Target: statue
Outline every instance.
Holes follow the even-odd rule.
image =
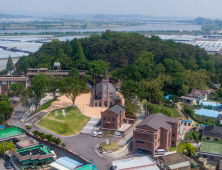
[[[110,144],[109,143],[108,139],[106,139],[106,145]]]
[[[62,113],[63,111],[62,116],[63,117],[65,117],[65,110],[63,108]]]
[[[55,116],[59,115],[57,113],[57,109],[55,112]]]

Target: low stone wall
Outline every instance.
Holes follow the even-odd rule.
[[[122,157],[128,154],[132,151],[132,141],[130,142],[120,150],[115,152],[110,153],[106,152],[103,152],[101,155],[104,157],[115,158]]]

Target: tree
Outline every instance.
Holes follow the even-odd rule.
[[[79,72],[77,68],[73,68],[69,71],[68,76],[70,77],[79,78]]]
[[[61,139],[59,138],[57,138],[55,142],[57,146],[58,145],[61,143]]]
[[[40,136],[41,139],[45,139],[45,133],[43,132],[39,133],[38,136]]]
[[[11,71],[15,69],[15,67],[12,60],[11,56],[9,54],[8,60],[6,65],[6,69],[8,72],[9,70],[11,75],[11,72]]]
[[[98,76],[104,73],[105,65],[107,68],[107,70],[109,70],[108,63],[105,62],[101,60],[99,60],[95,61],[89,62],[89,72],[93,74],[94,74],[94,73],[98,75]]]
[[[137,93],[138,87],[138,83],[132,80],[125,80],[121,85],[120,90],[122,94],[123,94],[126,101],[130,103],[134,100],[135,100]]]
[[[178,103],[179,99],[177,95],[172,95],[171,94],[170,99],[172,102],[172,106],[174,106],[174,103]]]
[[[138,106],[136,102],[130,102],[132,103],[126,102],[126,114],[128,115],[135,116],[138,114],[136,113],[141,113],[141,109],[139,105]]]
[[[64,49],[64,53],[66,54],[68,58],[71,58],[72,54],[72,48],[68,39],[67,38]]]
[[[85,57],[85,55],[84,55],[82,47],[78,39],[76,38],[75,37],[73,44],[72,52],[72,56],[75,67],[79,67],[77,66],[82,62],[86,60]]]
[[[60,82],[60,91],[66,94],[65,95],[65,96],[72,100],[73,104],[73,107],[77,96],[81,95],[80,94],[85,92],[87,86],[85,81],[77,78],[67,77],[65,78],[61,81]]]
[[[166,69],[167,74],[168,73],[172,73],[174,68],[173,60],[169,58],[167,58],[163,60],[164,65]]]
[[[35,108],[36,106],[35,112],[37,112],[37,109],[42,97],[43,97],[44,93],[46,90],[46,89],[48,82],[48,77],[43,73],[39,73],[41,74],[36,74],[32,80],[31,87],[32,85],[30,96],[34,103],[35,103]]]
[[[26,105],[26,106],[29,110],[30,114],[31,112],[30,108],[31,106],[29,104],[29,98],[31,93],[31,89],[27,88],[29,89],[24,89],[21,91],[22,97],[21,95],[20,102],[23,104],[21,105]]]
[[[19,95],[24,88],[24,85],[20,83],[13,83],[10,87],[10,90],[14,93],[16,93],[17,97]]]
[[[61,77],[50,75],[49,77],[48,75],[48,80],[47,87],[46,87],[48,92],[49,92],[53,93],[53,97],[54,97],[56,101],[56,93],[57,89],[59,89]]]
[[[0,117],[2,121],[3,119],[3,124],[4,126],[4,122],[7,118],[7,114],[10,112],[11,108],[11,107],[7,101],[3,100],[1,101],[0,102]]]
[[[66,146],[65,143],[62,143],[62,147],[65,147]]]
[[[196,153],[196,148],[195,147],[190,144],[192,143],[186,143],[184,149],[185,149],[184,153],[188,156],[191,157],[191,155],[194,155],[195,157]]]
[[[40,132],[37,130],[36,130],[32,132],[36,138],[38,136]]]
[[[104,132],[102,135],[103,138],[107,138],[109,141],[110,146],[111,144],[111,140],[115,135],[114,131],[107,131],[109,132]]]
[[[65,132],[66,134],[66,132],[69,128],[69,123],[66,121],[62,123],[62,128],[63,128]]]
[[[51,142],[53,137],[53,135],[51,134],[47,135],[44,137],[49,141],[47,142]]]
[[[169,117],[174,117],[173,112],[171,110],[167,109],[166,112],[165,116],[166,115]]]
[[[29,129],[30,130],[33,128],[31,126],[27,125],[25,126],[29,133]]]

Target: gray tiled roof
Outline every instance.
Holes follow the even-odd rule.
[[[9,101],[18,101],[19,102],[20,101],[20,97],[16,96],[12,97],[11,98],[10,96]]]
[[[219,127],[215,125],[210,125],[212,126],[207,126],[204,128],[203,135],[218,137],[222,137],[222,128]],[[211,132],[211,131],[215,131],[216,132]]]
[[[179,119],[170,118],[166,116],[161,113],[156,113],[158,114],[152,114],[147,117],[141,122],[135,127],[137,127],[146,125],[156,130],[160,129],[161,127],[167,130],[168,130],[173,126],[168,123],[178,123],[179,121]]]
[[[218,119],[219,121],[222,120],[222,114],[219,114]]]
[[[207,93],[207,91],[203,90],[196,89],[192,89],[191,93],[185,96],[190,97],[194,97],[198,98],[202,96],[205,96]]]
[[[123,112],[125,111],[125,107],[122,106],[118,104],[116,104],[114,105],[109,107],[107,110],[111,110],[113,112],[118,115],[120,114],[120,111]]]

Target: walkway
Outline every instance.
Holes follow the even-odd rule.
[[[83,128],[81,131],[81,133],[87,134],[91,135],[94,128],[97,127],[100,122],[100,119],[98,118],[90,118],[90,119],[87,123]]]
[[[125,145],[130,139],[131,138],[133,137],[133,131],[140,122],[144,120],[145,116],[138,116],[137,119],[136,124],[135,122],[134,126],[130,132],[123,138],[117,143],[120,145]]]

